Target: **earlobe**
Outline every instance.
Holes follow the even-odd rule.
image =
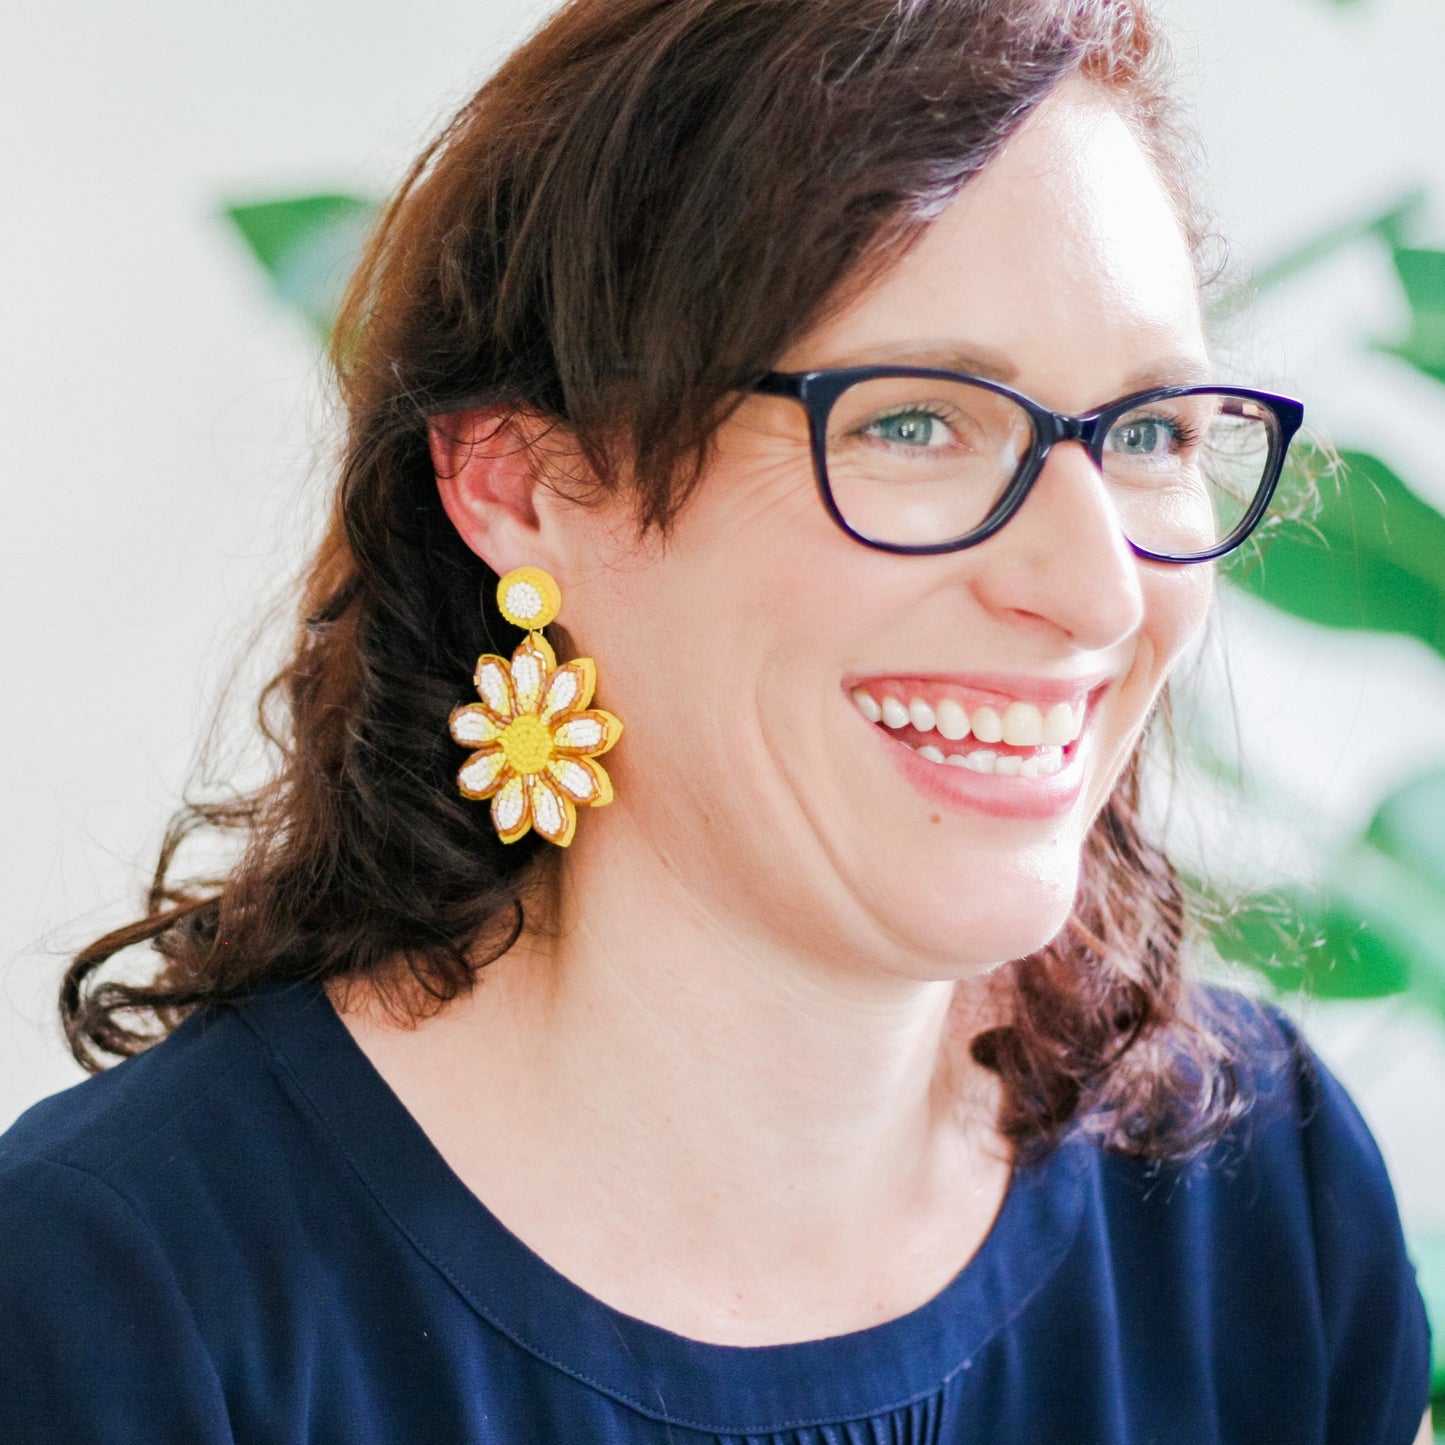
[[[429,446],[439,494],[444,510],[466,545],[500,575],[524,564],[547,564],[535,494],[541,482],[534,433],[543,427],[525,414],[503,406],[437,416],[429,425]]]

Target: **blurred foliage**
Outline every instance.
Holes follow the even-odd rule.
[[[1397,246],[1394,250],[1393,259],[1411,311],[1412,326],[1409,336],[1403,344],[1376,343],[1380,349],[1399,357],[1436,381],[1445,382],[1445,252]]]
[[[1445,771],[1442,767],[1412,778],[1382,801],[1364,834],[1325,860],[1324,875],[1318,886],[1251,895],[1234,906],[1215,930],[1214,943],[1223,957],[1255,967],[1281,990],[1304,988],[1318,997],[1369,998],[1409,991],[1445,1018]]]
[[[1406,992],[1445,1021],[1445,772],[1437,765],[1399,785],[1378,807],[1365,832],[1322,856],[1319,885],[1256,893],[1237,900],[1215,931],[1214,942],[1223,957],[1250,965],[1281,989],[1303,988],[1322,997],[1363,998]],[[1282,492],[1305,500],[1264,529],[1259,546],[1241,549],[1222,570],[1233,583],[1278,610],[1328,628],[1397,633],[1417,640],[1445,660],[1445,517],[1380,456],[1343,446],[1335,457],[1303,441],[1295,446]],[[1280,285],[1347,244],[1387,246],[1411,317],[1405,341],[1372,344],[1435,381],[1445,384],[1445,251],[1411,245],[1411,230],[1422,209],[1420,192],[1410,192],[1386,212],[1339,225],[1258,274],[1257,289]],[[1445,426],[1445,393],[1441,391],[1436,426]]]
[[[329,335],[344,289],[378,209],[374,202],[343,194],[323,194],[229,206],[225,214],[241,234],[281,300],[305,318],[315,335],[323,341]]]
[[[1392,632],[1416,638],[1445,658],[1445,516],[1416,495],[1384,461],[1363,452],[1342,448],[1337,464],[1307,444],[1297,444],[1292,456],[1298,475],[1318,490],[1317,499],[1304,519],[1289,519],[1264,530],[1259,545],[1244,547],[1227,559],[1224,570],[1229,579],[1277,609],[1331,628]]]
[[[1301,243],[1257,272],[1237,290],[1229,293],[1214,304],[1217,311],[1229,312],[1250,301],[1256,293],[1275,288],[1340,251],[1366,238],[1375,237],[1392,249],[1403,246],[1424,210],[1428,197],[1421,188],[1411,188],[1383,211],[1350,218]]]

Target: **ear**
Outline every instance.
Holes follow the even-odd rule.
[[[539,444],[550,424],[543,418],[502,405],[439,416],[429,426],[429,445],[442,506],[464,542],[500,576],[522,565],[536,565],[555,572],[557,540],[549,523],[552,510],[538,493],[545,487],[545,464]]]

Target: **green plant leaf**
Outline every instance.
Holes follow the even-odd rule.
[[[1342,925],[1355,928],[1354,938],[1348,940],[1355,974],[1351,984],[1377,983],[1374,994],[1407,990],[1445,1018],[1445,892],[1435,887],[1415,869],[1409,859],[1392,856],[1363,841],[1337,859],[1330,870],[1326,905],[1338,937]],[[1362,986],[1349,996],[1372,996]]]
[[[1404,246],[1405,239],[1426,207],[1428,195],[1422,188],[1413,188],[1402,194],[1382,211],[1371,211],[1341,222],[1284,253],[1256,272],[1242,285],[1226,293],[1211,304],[1211,314],[1217,317],[1232,313],[1258,293],[1275,287],[1306,271],[1366,237],[1375,236],[1393,249]],[[1341,4],[1356,0],[1340,0]]]
[[[1398,947],[1410,954],[1410,989],[1445,1018],[1445,769],[1437,768],[1416,775],[1388,795],[1378,807],[1359,846],[1343,859],[1336,870],[1335,895],[1353,904],[1377,934],[1393,939]]]
[[[1411,982],[1412,950],[1397,938],[1380,936],[1363,921],[1347,900],[1334,898],[1325,890],[1313,893],[1301,888],[1251,895],[1231,905],[1226,917],[1212,929],[1212,942],[1221,957],[1253,968],[1280,992],[1303,990],[1323,998],[1371,998],[1403,992]]]
[[[1296,886],[1247,896],[1227,909],[1212,931],[1214,944],[1222,957],[1251,966],[1281,990],[1305,989],[1321,997],[1368,998],[1408,991],[1445,1019],[1445,769],[1433,769],[1412,778],[1385,798],[1362,837],[1326,862],[1321,887],[1312,890]]]
[[[321,340],[330,335],[342,294],[379,207],[374,202],[350,195],[320,194],[227,207],[225,212],[268,275],[279,298],[302,315]]]
[[[1445,767],[1418,775],[1395,790],[1380,805],[1366,830],[1365,839],[1379,851],[1406,864],[1445,898]]]
[[[1226,561],[1223,573],[1239,586],[1284,612],[1333,628],[1374,630],[1413,636],[1445,657],[1445,517],[1415,494],[1382,460],[1361,451],[1342,451],[1342,468],[1322,480],[1317,508],[1305,518],[1286,519],[1263,530],[1259,546],[1243,548]],[[1318,468],[1318,453],[1302,447],[1294,478]]]
[[[1445,382],[1445,251],[1397,246],[1393,250],[1393,259],[1411,311],[1411,332],[1403,343],[1375,342],[1375,349],[1397,356],[1435,380]]]

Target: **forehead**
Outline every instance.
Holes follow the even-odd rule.
[[[1160,360],[1172,371],[1193,357],[1200,372],[1208,367],[1196,280],[1183,229],[1146,153],[1101,90],[1081,80],[1061,85],[899,261],[789,353],[789,365],[820,366],[895,359],[923,365],[925,357],[977,356],[983,364],[960,369],[986,370],[1061,409],[1080,410],[1131,389]]]

